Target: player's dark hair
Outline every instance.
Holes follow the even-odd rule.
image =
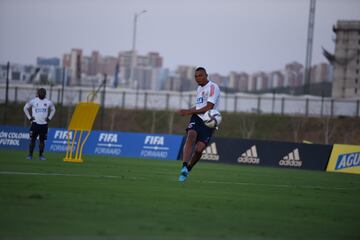
[[[207,73],[207,72],[205,68],[203,67],[198,67],[194,70],[197,71],[201,71],[205,72],[206,75]]]
[[[46,95],[46,90],[44,88],[40,88],[37,90],[37,94],[40,99],[44,99]]]
[[[195,72],[199,71],[204,72],[207,77],[207,73],[205,68],[203,67],[197,67],[195,70]]]

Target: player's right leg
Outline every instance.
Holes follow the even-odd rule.
[[[27,158],[28,160],[32,160],[34,148],[35,148],[36,140],[36,139],[38,135],[38,130],[36,126],[36,123],[32,123],[31,127],[30,128],[29,136],[30,140],[29,145],[29,152]]]
[[[200,160],[204,150],[211,139],[214,129],[208,127],[202,122],[204,121],[199,121],[197,125],[197,141],[195,146],[195,150],[193,155],[190,161],[188,166],[188,170],[191,171],[191,170],[199,160]]]

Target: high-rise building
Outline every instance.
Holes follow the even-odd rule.
[[[107,76],[114,76],[116,68],[117,62],[118,64],[118,59],[114,57],[110,56],[107,56],[102,59],[102,63],[103,67],[102,68],[102,72],[103,74],[107,74]]]
[[[162,66],[163,59],[158,52],[150,52],[146,55],[136,55],[136,59],[135,64],[133,71],[133,78],[135,79],[130,79],[131,71],[131,62],[132,52],[130,51],[119,52],[118,60],[119,64],[120,78],[124,81],[125,85],[130,87],[134,87],[138,89],[156,89],[159,84],[155,83],[159,78],[158,74],[160,74]],[[131,84],[130,81],[134,81]]]
[[[37,57],[37,65],[42,66],[50,66],[59,67],[60,65],[60,59],[55,57],[53,58],[49,58]]]
[[[286,64],[285,67],[285,86],[288,87],[292,88],[293,87],[299,87],[303,85],[304,81],[304,66],[301,64],[297,62],[291,62],[293,63]]]
[[[336,35],[335,55],[327,55],[328,60],[333,64],[334,68],[333,79],[332,96],[340,98],[356,97],[360,97],[360,72],[360,20],[339,20],[333,30]]]
[[[131,60],[132,52],[130,51],[122,51],[124,52],[120,52],[118,56],[119,65],[120,79],[122,80],[121,84],[125,85],[129,85],[131,66]]]
[[[230,72],[229,79],[228,87],[231,88],[232,88],[240,92],[247,92],[249,88],[249,76],[247,73],[243,72],[239,73],[235,72]]]
[[[252,73],[250,80],[251,80],[250,89],[247,90],[252,91],[264,91],[269,89],[269,75],[264,72],[261,71],[253,74]]]
[[[101,60],[101,55],[100,57],[99,51],[92,51],[90,58],[90,64],[88,72],[88,75],[97,75],[99,72]]]
[[[333,75],[332,66],[326,63],[318,63],[320,64],[313,65],[311,69],[311,83],[312,83],[331,82],[332,80]]]
[[[212,73],[214,74],[209,74],[208,79],[216,83],[217,84],[219,85],[217,86],[224,87],[228,87],[228,77],[226,76],[221,75],[217,73]]]
[[[176,70],[176,75],[177,73],[180,83],[180,91],[193,91],[196,87],[197,85],[194,79],[194,73],[196,68],[197,67],[193,66],[179,65]]]
[[[82,50],[80,49],[72,49],[70,54],[64,54],[63,57],[63,67],[70,69],[70,78],[68,84],[68,85],[73,86],[81,85],[82,61],[83,63]]]
[[[270,81],[271,89],[281,88],[284,87],[285,82],[285,78],[283,73],[281,72],[283,71],[274,71],[270,73],[269,78],[270,76]]]

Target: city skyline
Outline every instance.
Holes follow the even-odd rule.
[[[139,17],[136,48],[138,54],[144,55],[149,52],[159,52],[164,58],[163,67],[174,71],[178,65],[201,65],[207,68],[209,72],[227,75],[232,71],[240,72],[273,71],[280,69],[286,64],[294,61],[304,64],[306,44],[309,1],[260,0],[252,1],[237,1],[233,0],[217,1],[173,1],[153,0],[149,1],[137,0],[133,1],[123,0],[117,1],[111,0],[103,1],[93,0],[89,1],[79,0],[74,1],[14,0],[1,0],[0,5],[0,29],[3,34],[0,43],[0,62],[8,61],[21,63],[34,64],[37,57],[57,57],[62,58],[62,54],[73,48],[82,48],[85,55],[90,55],[92,50],[97,50],[104,56],[117,56],[119,52],[131,50],[134,14],[146,8],[147,12]],[[317,0],[312,65],[327,61],[322,55],[321,45],[333,53],[334,49],[332,26],[340,19],[360,19],[360,1],[352,0],[339,1]]]

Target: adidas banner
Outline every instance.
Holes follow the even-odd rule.
[[[202,160],[215,162],[236,164],[240,165],[265,166],[287,168],[321,170],[325,170],[332,149],[331,145],[308,144],[272,141],[254,140],[219,138],[214,138],[203,152]]]

